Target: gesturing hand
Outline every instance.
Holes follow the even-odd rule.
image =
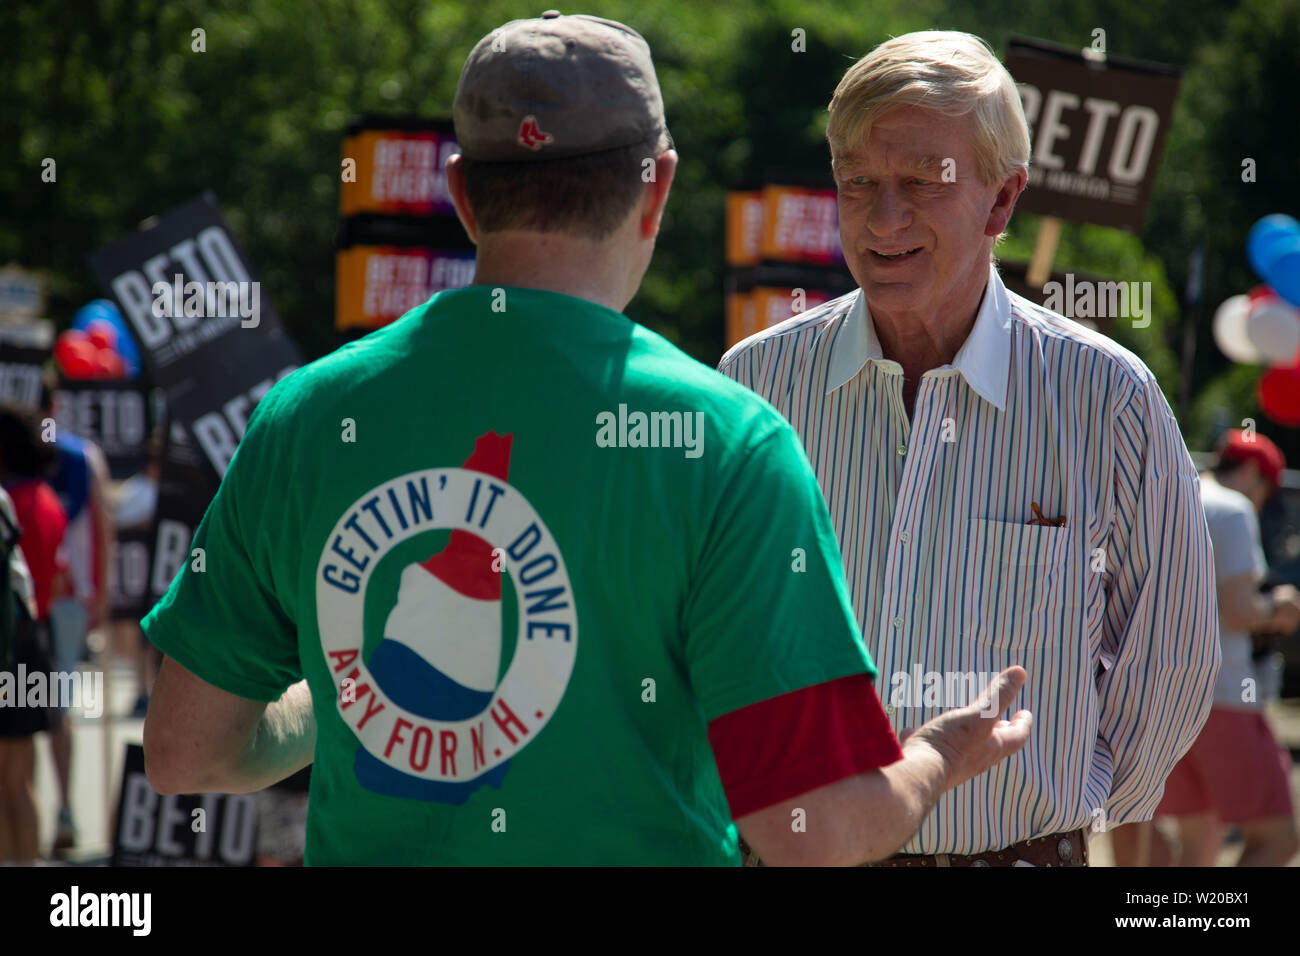
[[[1029,739],[1033,716],[1026,710],[1019,711],[1009,720],[1000,719],[1026,681],[1027,675],[1023,668],[1014,666],[1005,670],[986,687],[973,704],[942,713],[915,730],[905,729],[899,735],[905,751],[924,748],[936,754],[943,762],[945,773],[945,789],[950,789],[983,772],[996,763],[1021,749]]]

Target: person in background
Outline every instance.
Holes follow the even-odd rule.
[[[1238,866],[1283,866],[1300,847],[1288,781],[1289,756],[1278,744],[1263,716],[1261,684],[1252,656],[1252,631],[1290,632],[1300,625],[1300,591],[1286,584],[1261,594],[1259,587],[1267,571],[1257,515],[1279,487],[1286,462],[1279,448],[1265,436],[1231,429],[1221,442],[1215,466],[1201,476],[1201,495],[1214,552],[1222,661],[1210,715],[1197,741],[1169,775],[1157,815],[1176,819],[1180,846],[1175,853],[1152,824],[1121,828],[1113,834],[1117,865],[1213,866],[1222,847],[1226,824],[1240,827],[1245,843]]]
[[[34,734],[48,728],[48,709],[19,707],[5,697],[15,689],[0,688],[0,864],[33,861],[37,856],[36,836],[37,832],[36,805],[33,790],[34,764]],[[36,639],[32,623],[36,617],[33,580],[17,540],[21,533],[11,498],[0,487],[0,510],[7,554],[7,587],[12,589],[13,619],[10,623],[13,656],[0,661],[0,667],[16,669],[21,663],[29,670],[49,667],[48,654]]]
[[[64,538],[71,587],[68,593],[54,600],[50,608],[50,636],[55,671],[70,674],[87,655],[86,638],[88,631],[106,624],[108,602],[107,571],[113,543],[113,525],[108,492],[109,475],[104,456],[96,444],[58,425],[54,401],[54,381],[48,377],[42,388],[41,410],[47,420],[56,423],[53,432],[53,461],[46,478],[66,512],[68,524]],[[69,801],[71,757],[71,737],[65,708],[55,708],[50,734],[51,746],[61,802],[54,848],[56,855],[75,846],[77,833]]]
[[[150,438],[145,469],[128,477],[116,487],[113,499],[113,517],[116,529],[120,532],[152,529],[157,505],[159,479],[161,475],[164,441],[161,425]],[[161,660],[161,654],[146,638],[139,626],[138,613],[128,617],[114,617],[113,626],[115,647],[133,646],[139,691],[131,716],[137,719],[144,719],[147,713],[149,694]]]
[[[19,549],[31,576],[35,624],[18,643],[16,662],[25,664],[28,672],[49,672],[48,616],[52,601],[71,589],[61,550],[67,519],[57,496],[43,479],[52,457],[51,447],[41,440],[38,422],[30,409],[11,403],[0,403],[0,482],[12,503],[14,517],[21,530]],[[0,707],[0,861],[30,862],[37,858],[38,819],[34,793],[34,734],[50,727],[52,711],[43,707]]]

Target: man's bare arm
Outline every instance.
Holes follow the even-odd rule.
[[[997,717],[1008,708],[1027,678],[1024,670],[1016,666],[1001,673],[974,704],[942,714],[918,729],[903,742],[904,759],[886,767],[850,777],[736,820],[743,836],[765,863],[779,865],[852,865],[882,859],[897,851],[917,831],[943,792],[973,777],[1025,746],[1033,722],[1028,711],[1020,711],[1008,722]],[[792,825],[795,810],[804,810],[805,829],[796,831]],[[997,697],[996,710],[984,704],[987,695]]]
[[[207,683],[171,658],[164,657],[150,700],[144,731],[146,773],[152,786],[161,794],[210,792],[249,793],[264,789],[309,765],[313,758],[316,728],[310,692],[304,680],[290,687],[279,700],[269,704],[234,696]]]
[[[1266,594],[1258,590],[1258,577],[1253,573],[1246,573],[1222,580],[1218,586],[1219,612],[1224,624],[1232,630],[1251,631],[1277,631],[1288,633],[1300,625],[1300,595],[1293,586],[1283,585]]]
[[[920,826],[943,791],[944,768],[936,758],[915,748],[904,747],[904,759],[884,768],[853,776],[736,820],[742,834],[765,864],[786,866],[853,865],[885,858],[898,850]],[[806,830],[797,833],[792,824],[801,810]]]

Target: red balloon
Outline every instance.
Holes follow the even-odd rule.
[[[1279,424],[1290,427],[1300,427],[1300,367],[1270,368],[1260,379],[1258,387],[1258,397],[1261,409],[1270,419]]]
[[[108,349],[101,349],[96,353],[94,361],[97,378],[118,379],[125,377],[125,365],[120,355]]]
[[[85,333],[80,330],[66,330],[57,337],[54,348],[56,356],[62,351],[66,354],[75,344],[82,343],[87,341]]]
[[[1256,304],[1280,298],[1272,288],[1267,285],[1262,284],[1252,288],[1247,294],[1251,305],[1253,308]]]
[[[105,349],[116,351],[118,332],[115,326],[110,322],[104,319],[95,319],[87,324],[85,331],[87,339],[98,349]]]
[[[97,370],[94,360],[81,354],[75,354],[63,364],[63,370],[66,378],[76,380],[97,378]]]
[[[56,341],[53,352],[56,361],[65,376],[69,378],[93,378],[97,349],[89,341],[84,333],[78,330],[68,330],[61,334]]]

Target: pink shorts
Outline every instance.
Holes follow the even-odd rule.
[[[1166,781],[1163,799],[1155,815],[1188,816],[1214,812],[1223,823],[1236,823],[1293,815],[1288,776],[1291,765],[1289,754],[1279,746],[1260,712],[1212,707],[1208,720],[1192,748],[1175,767]]]

